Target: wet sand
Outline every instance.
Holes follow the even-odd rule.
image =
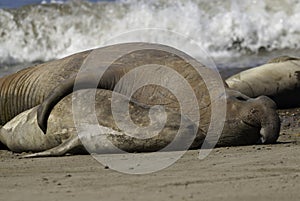
[[[170,167],[155,173],[143,175],[129,175],[112,170],[102,165],[89,155],[82,155],[58,157],[26,159],[20,159],[18,155],[4,150],[0,151],[0,200],[14,201],[27,200],[33,201],[76,200],[112,200],[116,201],[125,200],[198,200],[224,200],[228,201],[243,200],[284,200],[293,201],[300,200],[300,108],[279,111],[282,122],[282,129],[278,144],[215,148],[205,160],[198,160],[198,150],[188,151],[180,160]]]

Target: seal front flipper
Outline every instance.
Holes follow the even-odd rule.
[[[24,158],[28,158],[41,157],[58,156],[62,156],[68,153],[76,152],[76,150],[81,150],[83,149],[83,145],[82,145],[78,136],[76,135],[72,135],[70,138],[61,144],[55,147],[48,150],[31,154],[28,154],[21,157]]]

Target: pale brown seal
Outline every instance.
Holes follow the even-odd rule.
[[[32,154],[26,155],[26,157],[59,156],[69,153],[77,154],[80,153],[86,153],[86,150],[92,153],[118,153],[114,146],[124,151],[131,152],[141,152],[156,151],[164,149],[164,151],[194,149],[200,147],[204,140],[206,134],[200,129],[196,130],[197,126],[193,122],[177,113],[166,108],[167,119],[162,130],[156,135],[150,138],[144,139],[137,138],[144,133],[138,132],[127,133],[119,129],[112,115],[111,100],[116,104],[124,105],[128,99],[120,94],[116,94],[112,100],[112,91],[101,90],[97,90],[95,100],[96,115],[103,134],[92,134],[92,129],[96,126],[90,121],[92,114],[92,108],[85,105],[89,96],[93,96],[94,90],[80,90],[62,99],[52,110],[49,119],[47,133],[45,136],[37,124],[37,107],[30,109],[19,114],[6,124],[0,130],[0,141],[4,144],[11,150],[15,152],[38,152]],[[228,109],[226,122],[221,136],[216,146],[226,146],[255,144],[260,142],[261,136],[264,132],[264,127],[260,128],[262,123],[268,123],[273,127],[274,141],[278,136],[278,120],[268,122],[270,116],[277,116],[274,113],[274,103],[264,96],[256,99],[252,99],[242,95],[238,92],[232,91],[228,91],[231,95],[228,101]],[[138,126],[147,126],[149,122],[149,107],[132,102],[129,103],[131,118]],[[85,129],[80,131],[74,124],[72,102],[72,95],[78,98],[84,112],[80,117],[80,124],[87,125]],[[151,117],[160,121],[160,112]],[[166,146],[173,142],[172,146],[168,147]],[[117,112],[120,116],[124,114]],[[261,122],[264,118],[266,122]],[[145,129],[146,132],[150,131]]]
[[[284,108],[295,107],[300,106],[300,59],[292,57],[286,56],[281,56],[271,60],[267,63],[263,65],[243,71],[227,79],[226,82],[230,88],[239,91],[244,94],[250,97],[257,97],[261,95],[265,95],[268,96],[275,101],[279,108]]]
[[[273,143],[277,140],[279,131],[279,119],[275,109],[275,105],[271,100],[266,97],[261,97],[254,101],[247,102],[248,98],[239,93],[228,90],[224,94],[220,94],[217,73],[201,64],[189,56],[182,52],[173,48],[156,44],[138,43],[129,43],[127,44],[119,44],[97,49],[97,53],[89,60],[96,68],[89,69],[77,77],[75,76],[62,82],[47,98],[41,105],[38,111],[38,122],[44,133],[47,128],[47,119],[53,107],[65,96],[73,92],[74,86],[75,90],[93,87],[112,90],[127,96],[130,95],[130,90],[138,83],[146,79],[151,83],[162,80],[168,83],[170,88],[175,88],[180,91],[179,96],[183,96],[185,90],[183,84],[176,81],[172,82],[175,78],[173,72],[179,74],[189,85],[196,98],[196,103],[191,104],[191,100],[187,98],[182,101],[187,108],[187,117],[193,120],[195,112],[200,114],[200,120],[194,121],[204,133],[207,133],[209,125],[213,123],[210,118],[221,110],[223,106],[227,108],[226,121],[227,125],[225,133],[231,132],[230,136],[238,135],[241,131],[238,127],[237,121],[248,121],[247,117],[256,124],[249,124],[257,128],[257,134],[260,133],[262,143]],[[176,112],[180,112],[180,102],[175,95],[165,88],[161,86],[151,84],[146,86],[138,88],[131,97],[134,101],[150,106],[157,105],[162,105]],[[227,99],[227,104],[221,105],[212,113],[212,103],[223,98]],[[141,67],[145,67],[138,73],[129,73]],[[103,72],[101,79],[97,77],[98,71]],[[212,102],[209,94],[216,94]],[[208,90],[208,83],[214,86]],[[241,142],[232,142],[232,144],[244,144]],[[113,54],[120,55],[115,60]],[[164,71],[164,66],[172,70]],[[154,67],[145,66],[153,63]],[[196,70],[195,65],[199,68],[201,72]],[[226,130],[229,126],[232,131]],[[232,117],[232,121],[227,121]],[[127,77],[123,79],[126,74]]]

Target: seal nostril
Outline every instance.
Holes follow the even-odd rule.
[[[250,113],[254,114],[259,112],[257,109],[253,108],[251,108],[250,111]]]
[[[266,96],[260,96],[257,98],[255,98],[264,104],[266,106],[273,109],[277,109],[277,106],[275,102],[270,98]]]

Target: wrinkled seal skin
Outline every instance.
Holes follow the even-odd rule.
[[[0,141],[4,144],[11,150],[15,152],[22,152],[26,151],[41,152],[29,156],[58,156],[67,153],[83,153],[87,150],[94,153],[113,153],[115,152],[109,144],[105,144],[101,137],[97,138],[94,136],[79,134],[79,136],[83,136],[87,142],[88,146],[84,147],[79,139],[77,131],[79,132],[75,126],[73,118],[72,105],[72,95],[69,95],[57,104],[52,111],[49,120],[49,127],[46,135],[44,135],[38,126],[36,120],[37,106],[18,115],[1,128],[0,133]],[[88,100],[88,96],[96,97],[95,102],[96,113],[98,121],[105,133],[107,138],[116,146],[124,151],[133,152],[139,152],[156,151],[161,149],[168,145],[174,138],[177,134],[178,139],[174,146],[169,148],[170,150],[183,149],[188,149],[190,144],[184,144],[191,138],[194,142],[191,147],[195,147],[202,143],[205,135],[198,135],[195,139],[195,133],[199,133],[195,124],[186,118],[169,110],[165,110],[167,117],[166,124],[159,134],[154,137],[145,140],[137,138],[131,137],[118,128],[112,116],[111,105],[112,92],[104,90],[97,90],[96,96],[94,90],[82,90],[75,92],[74,96],[78,97],[84,113],[90,115],[80,117],[82,124],[92,126],[91,116],[93,107],[87,107],[84,105]],[[130,113],[132,121],[140,126],[146,126],[150,121],[148,114],[150,108],[133,102],[129,102]],[[115,104],[127,104],[127,98],[121,95],[116,95],[113,100]],[[182,127],[179,131],[179,129],[182,118]],[[137,137],[143,133],[135,133]],[[154,118],[161,118],[157,114]],[[123,116],[125,114],[118,114]]]
[[[116,104],[124,105],[128,99],[124,96],[117,93],[117,98],[112,99],[112,92],[105,90],[97,90],[96,97],[92,89],[78,91],[64,98],[53,108],[49,117],[49,125],[45,136],[37,124],[37,107],[28,110],[18,115],[0,129],[0,141],[4,144],[11,150],[15,152],[24,152],[28,151],[37,152],[24,157],[61,156],[68,153],[78,154],[79,153],[86,153],[87,149],[91,153],[117,153],[110,144],[105,143],[102,138],[89,135],[89,130],[84,130],[82,134],[74,124],[72,102],[72,95],[79,98],[82,111],[86,112],[79,117],[81,125],[89,125],[93,130],[93,124],[90,119],[90,115],[86,116],[86,114],[92,114],[92,109],[85,105],[89,96],[95,96],[95,104],[97,119],[103,130],[107,138],[115,146],[122,150],[129,152],[143,152],[160,150],[173,141],[175,136],[178,136],[174,145],[165,151],[182,150],[199,148],[203,142],[206,134],[200,129],[196,130],[196,126],[193,122],[177,113],[170,110],[166,109],[167,118],[165,126],[158,135],[144,140],[128,136],[128,134],[120,130],[116,124],[112,115],[111,106],[111,100]],[[268,97],[261,97],[254,99],[249,98],[235,91],[229,90],[230,97],[227,102],[229,106],[224,129],[218,142],[217,146],[226,146],[254,144],[260,141],[261,121],[258,119],[265,119],[261,116],[269,115],[270,126],[273,130],[268,132],[278,133],[278,128],[273,122],[279,122],[274,109],[275,105]],[[147,126],[149,122],[149,107],[132,102],[129,102],[130,119],[139,126]],[[274,139],[268,139],[268,141],[275,141],[278,136],[274,135]],[[188,143],[190,139],[194,140],[190,147]],[[159,113],[154,118],[160,120]],[[182,127],[179,131],[179,129],[182,118]],[[81,140],[85,142],[83,147]],[[142,133],[135,133],[138,136]],[[79,141],[78,131],[80,137]]]
[[[136,77],[128,77],[122,80],[122,76],[137,67],[147,64],[156,64],[166,66],[178,72],[190,85],[197,99],[199,108],[200,117],[200,121],[194,123],[199,124],[200,131],[207,133],[211,117],[211,102],[208,90],[202,77],[203,76],[213,81],[218,78],[215,72],[205,67],[186,54],[170,47],[154,44],[136,43],[109,46],[98,50],[98,57],[108,58],[114,52],[124,52],[123,56],[112,63],[104,73],[99,82],[95,76],[95,70],[104,71],[102,67],[106,65],[107,60],[99,60],[98,67],[90,72],[86,72],[79,76],[68,79],[59,85],[46,99],[40,106],[38,110],[38,124],[45,133],[47,129],[47,119],[53,107],[65,96],[73,92],[75,80],[77,84],[77,90],[96,86],[103,89],[113,90],[128,97],[127,91],[131,89],[135,81],[146,79],[150,75],[146,73],[141,73]],[[255,141],[236,140],[245,132],[245,127],[248,127],[248,134],[260,136],[260,142],[265,143],[273,143],[277,141],[279,130],[279,118],[275,111],[276,107],[273,101],[266,97],[259,97],[256,99],[251,99],[237,92],[226,90],[227,108],[227,113],[225,126],[223,135],[232,136],[223,141],[225,145],[253,144],[258,142],[257,137]],[[149,106],[158,105],[162,105],[171,110],[178,112],[180,111],[179,103],[174,95],[169,91],[162,87],[155,85],[148,85],[138,89],[131,98],[135,101]],[[150,77],[154,80],[162,80],[169,79],[173,76],[168,76],[168,72],[163,72]],[[192,119],[195,109],[195,105],[189,104],[189,100],[185,100],[191,114],[187,117]],[[196,64],[201,69],[201,77],[194,67]],[[174,82],[175,87],[180,89],[182,86]],[[158,67],[154,70],[160,72],[162,69]],[[115,88],[117,82],[119,87]],[[212,93],[216,89],[211,89]]]
[[[222,133],[221,137],[218,142],[219,146],[246,145],[254,144],[259,143],[275,143],[279,136],[280,124],[280,120],[276,111],[276,104],[269,98],[265,96],[260,96],[256,98],[250,98],[244,95],[237,91],[227,89],[227,111],[225,124]]]
[[[49,62],[31,67],[25,69],[13,74],[0,78],[0,125],[3,125],[18,114],[41,103],[56,86],[62,81],[72,76],[77,73],[83,61],[89,53],[91,51],[88,51],[77,54],[58,60]]]
[[[59,100],[74,90],[74,85],[75,79],[77,84],[76,89],[92,88],[97,87],[103,89],[113,90],[126,96],[128,92],[137,81],[141,80],[145,80],[149,77],[154,80],[171,80],[172,75],[168,76],[169,72],[165,72],[159,65],[168,67],[183,77],[195,92],[201,114],[202,122],[200,126],[202,130],[207,130],[210,118],[210,103],[208,91],[202,78],[197,71],[190,63],[202,69],[203,76],[214,78],[213,76],[217,77],[215,72],[207,68],[188,55],[180,51],[170,47],[162,45],[145,43],[129,43],[125,44],[119,44],[105,47],[96,50],[98,53],[93,60],[97,63],[96,69],[89,69],[85,72],[66,80],[53,90],[38,111],[38,122],[43,131],[46,132],[47,126],[47,119],[52,109]],[[180,107],[174,95],[164,88],[154,85],[150,85],[142,87],[133,94],[132,99],[136,101],[150,106],[155,105],[164,105],[168,108],[178,111]],[[157,65],[153,71],[158,72],[158,74],[152,76],[147,73],[139,73],[138,77],[133,76],[123,80],[120,79],[128,72],[141,66],[151,64]],[[104,71],[108,64],[110,66],[104,73],[99,82],[98,77],[95,77],[95,72]],[[114,52],[122,57],[111,61],[109,59]],[[196,106],[189,107],[189,112],[192,116]],[[180,84],[174,83],[172,86],[184,90]],[[114,88],[118,82],[119,88]]]
[[[300,59],[286,56],[280,56],[282,57],[275,58],[271,60],[266,64],[241,72],[227,79],[226,82],[230,88],[239,91],[244,94],[250,97],[257,97],[261,95],[266,95],[275,101],[278,107],[281,108],[300,107]]]

